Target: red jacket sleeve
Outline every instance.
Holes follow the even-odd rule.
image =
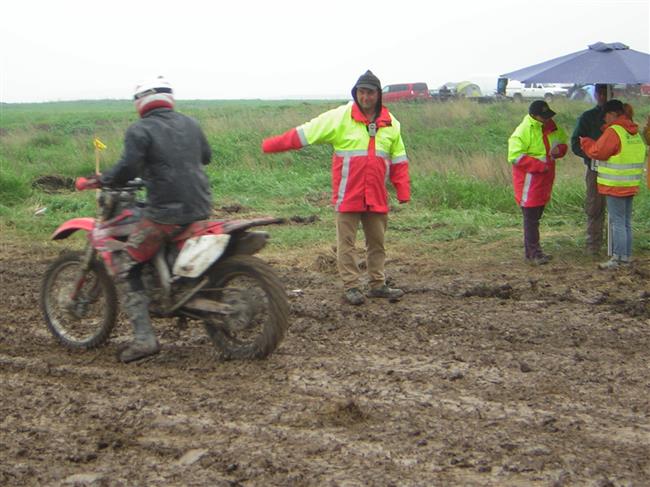
[[[396,195],[399,202],[404,203],[410,201],[410,181],[408,165],[406,161],[395,164],[391,164],[390,169],[390,180],[396,190]]]
[[[265,153],[269,153],[280,152],[299,149],[303,147],[296,128],[293,128],[284,133],[284,134],[267,138],[262,141],[262,151]]]
[[[587,137],[583,138],[580,142],[583,152],[589,157],[593,159],[604,161],[619,153],[621,149],[620,140],[615,130],[610,127],[608,127],[598,139],[597,141]]]

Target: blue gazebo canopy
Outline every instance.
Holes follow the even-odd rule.
[[[633,84],[650,83],[650,54],[632,50],[626,45],[618,42],[612,43],[597,42],[591,45],[587,49],[569,54],[528,67],[500,75],[505,78],[517,80],[526,83],[565,83],[588,84],[596,83],[611,84]]]

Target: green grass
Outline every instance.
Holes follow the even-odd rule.
[[[507,139],[526,112],[527,105],[514,103],[479,104],[468,101],[449,103],[396,104],[389,108],[400,121],[410,161],[413,200],[409,205],[396,205],[390,220],[390,242],[403,246],[460,240],[471,242],[493,242],[520,231],[521,215],[513,200],[507,152]],[[261,215],[317,217],[314,224],[294,224],[270,228],[277,249],[318,247],[334,241],[333,214],[329,205],[331,148],[325,146],[311,147],[298,151],[264,156],[260,149],[262,138],[282,132],[339,105],[342,101],[191,101],[179,101],[177,109],[200,120],[214,153],[214,161],[207,168],[217,208],[238,205],[244,209],[234,217]],[[0,228],[31,239],[46,240],[58,224],[74,216],[95,215],[94,193],[48,192],[33,183],[46,174],[70,178],[93,173],[96,162],[92,139],[97,135],[108,147],[101,155],[101,168],[107,168],[120,158],[124,130],[138,118],[130,101],[110,100],[31,104],[4,104],[0,106]],[[559,163],[553,197],[542,222],[542,229],[558,247],[579,245],[584,223],[582,208],[584,196],[582,161],[571,154]],[[640,249],[650,249],[650,197],[644,188],[635,200],[635,246]],[[552,103],[558,122],[569,135],[579,114],[589,106],[583,103],[558,100]],[[637,121],[644,121],[650,111],[649,101],[634,100]],[[36,210],[48,208],[37,217]]]

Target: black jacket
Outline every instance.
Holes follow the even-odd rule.
[[[602,128],[605,123],[603,110],[601,106],[597,106],[584,112],[578,120],[577,124],[571,137],[571,145],[573,153],[582,158],[584,163],[589,166],[591,159],[584,154],[580,146],[580,142],[579,137],[589,137],[596,140],[602,135]]]
[[[144,215],[155,222],[167,224],[185,224],[208,218],[212,210],[212,198],[208,179],[203,167],[211,161],[211,151],[206,138],[197,121],[167,108],[158,108],[150,111],[128,128],[125,135],[124,150],[119,162],[101,176],[101,184],[106,185],[119,185],[139,176],[145,181],[147,189],[147,207]]]

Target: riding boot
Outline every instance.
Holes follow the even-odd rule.
[[[134,340],[125,348],[121,352],[119,357],[122,362],[127,363],[157,354],[161,349],[157,340],[150,320],[148,307],[149,303],[149,299],[144,290],[141,291],[131,291],[123,295],[123,308],[129,319],[134,331]]]

